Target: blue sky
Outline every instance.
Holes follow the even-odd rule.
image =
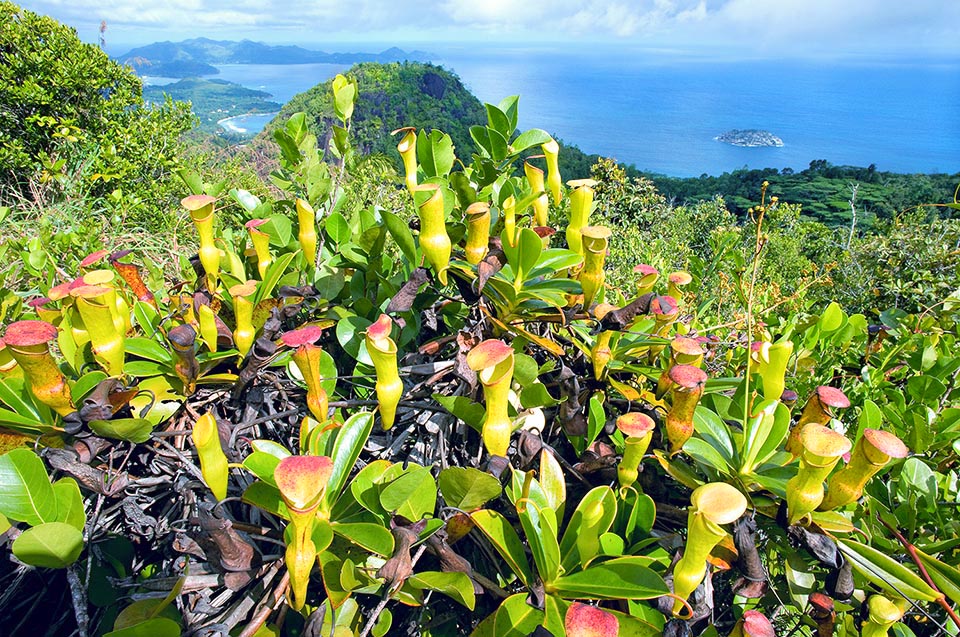
[[[248,38],[273,43],[295,43],[322,50],[364,49],[363,44],[414,44],[479,42],[514,46],[526,42],[561,42],[574,46],[594,43],[617,44],[685,54],[710,54],[749,58],[809,57],[813,58],[960,59],[960,38],[955,37],[960,19],[960,0],[411,0],[26,0],[21,6],[74,26],[84,40],[95,41],[100,20],[106,20],[108,48],[115,53],[130,45],[203,36],[218,39]]]

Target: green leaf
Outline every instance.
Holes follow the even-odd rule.
[[[662,577],[647,566],[649,559],[635,556],[614,559],[590,567],[582,571],[559,577],[553,584],[553,591],[565,598],[626,600],[639,600],[652,599],[670,593]]]
[[[523,545],[513,525],[500,514],[494,511],[486,510],[472,512],[471,517],[474,522],[504,559],[512,570],[525,585],[529,585],[532,580],[530,567],[527,561]]]
[[[331,455],[333,463],[333,468],[323,497],[324,501],[322,509],[329,512],[339,496],[372,430],[374,421],[373,413],[363,411],[354,414],[343,424],[338,433]]]
[[[281,459],[274,455],[263,451],[254,451],[243,460],[242,465],[259,479],[275,487],[276,483],[273,475],[275,470]]]
[[[539,129],[530,129],[520,134],[513,142],[512,145],[513,153],[516,154],[534,146],[539,146],[553,139],[546,131]]]
[[[463,572],[444,572],[428,571],[413,575],[407,582],[416,589],[421,590],[428,589],[440,592],[457,601],[472,611],[475,607],[475,594],[472,580]]]
[[[296,252],[289,252],[275,259],[268,269],[265,277],[257,286],[257,290],[254,296],[253,304],[255,306],[265,299],[269,298],[287,267],[297,254]]]
[[[831,302],[822,314],[818,322],[819,329],[824,334],[829,333],[840,328],[844,320],[844,314],[839,304],[835,302]]]
[[[469,130],[471,136],[481,149],[483,149],[489,157],[498,162],[506,158],[508,150],[508,146],[506,138],[499,132],[490,128],[481,126],[472,126]]]
[[[447,505],[467,512],[478,508],[487,502],[499,496],[502,490],[500,482],[490,474],[473,468],[465,467],[450,467],[440,472],[438,479],[439,488]]]
[[[539,576],[544,583],[549,583],[555,580],[558,576],[560,564],[560,550],[557,535],[557,525],[556,514],[548,505],[540,509],[535,502],[530,501],[517,506],[519,518],[536,565]]]
[[[347,523],[333,522],[332,527],[333,532],[354,544],[384,557],[389,557],[394,552],[394,538],[390,531],[381,525],[372,523]]]
[[[325,228],[327,233],[335,243],[340,244],[348,241],[351,237],[352,233],[348,223],[340,212],[334,211],[327,216],[325,223]]]
[[[75,562],[79,557],[83,549],[83,536],[82,532],[70,524],[62,522],[50,522],[33,526],[22,533],[14,542],[12,546],[13,553],[20,561],[33,566],[48,568],[65,568]]]
[[[84,374],[75,382],[71,388],[71,396],[75,404],[80,404],[97,385],[108,377],[103,371],[96,370]]]
[[[523,387],[520,394],[520,400],[521,406],[525,409],[540,407],[550,407],[559,404],[561,401],[552,397],[543,383],[536,382]]]
[[[57,520],[57,508],[55,494],[41,459],[33,451],[26,449],[14,449],[0,457],[0,513],[12,520],[24,522],[33,526]]]
[[[384,487],[380,494],[380,502],[385,510],[404,517],[412,522],[418,521],[435,510],[437,494],[437,487],[429,468],[412,465],[403,474]]]
[[[340,120],[344,122],[352,117],[354,106],[354,102],[357,95],[357,85],[356,80],[349,80],[340,73],[332,80],[332,88],[334,95],[334,105],[335,113]]]
[[[718,452],[716,448],[709,443],[699,438],[693,437],[686,441],[683,446],[683,451],[687,453],[699,463],[711,467],[717,471],[724,474],[732,474],[732,468],[724,457]]]
[[[346,316],[338,321],[335,330],[336,335],[339,342],[345,351],[353,358],[362,362],[371,363],[369,359],[365,361],[361,361],[361,346],[365,353],[364,339],[365,331],[373,322],[363,317],[362,316]]]
[[[283,501],[279,491],[276,487],[261,481],[256,481],[245,489],[242,496],[242,501],[284,519],[289,520],[291,516],[289,511]]]
[[[123,418],[107,420],[92,420],[87,424],[93,432],[102,437],[140,443],[148,441],[153,430],[153,425],[149,420],[140,418]]]
[[[479,432],[481,430],[484,417],[486,412],[483,406],[463,396],[446,396],[438,394],[433,394],[432,398],[453,415],[464,422],[471,427]]]
[[[532,271],[539,260],[543,249],[543,243],[539,236],[531,228],[522,228],[519,234],[518,249],[518,277],[522,280],[527,278],[528,273]]]
[[[142,337],[133,337],[125,339],[124,344],[124,348],[127,353],[148,360],[161,363],[169,363],[172,359],[172,354],[155,340]]]
[[[86,520],[82,497],[76,479],[65,477],[57,481],[52,485],[56,500],[57,508],[57,522],[65,522],[83,532]]]
[[[397,215],[387,210],[381,210],[380,213],[389,232],[404,256],[412,266],[416,266],[418,262],[416,247],[413,237],[408,225]]]
[[[937,509],[938,488],[937,477],[927,464],[917,457],[910,457],[905,460],[902,467],[897,488],[898,495],[902,501],[907,501],[911,492],[922,496],[925,501],[927,509],[933,511]]]
[[[735,457],[734,445],[727,425],[716,413],[702,405],[696,407],[694,414],[694,431],[710,444],[724,459],[726,464],[731,463]]]
[[[492,634],[496,637],[528,637],[545,621],[544,612],[529,605],[526,600],[528,594],[520,593],[507,598],[500,606],[496,612]]]
[[[872,583],[894,596],[904,595],[911,599],[932,602],[941,597],[918,575],[886,553],[864,544],[846,539],[838,539],[837,544],[839,549],[850,561],[855,570]]]
[[[179,623],[171,619],[164,617],[157,617],[129,627],[107,633],[102,637],[180,637],[181,631]]]
[[[506,138],[510,138],[514,131],[510,127],[510,121],[506,114],[496,106],[489,104],[485,104],[488,122],[488,126],[498,132]]]
[[[563,518],[563,509],[566,499],[566,484],[562,468],[553,453],[544,449],[540,455],[540,484],[551,509],[555,512],[557,520]]]
[[[506,115],[508,122],[508,129],[511,134],[515,131],[518,121],[518,109],[519,95],[514,95],[503,98],[498,105],[499,110]]]
[[[449,173],[455,163],[454,145],[451,137],[438,130],[433,130],[428,133],[422,129],[417,138],[416,150],[419,164],[427,178],[444,177]]]
[[[271,245],[281,248],[286,247],[290,242],[293,236],[292,229],[292,222],[286,216],[280,215],[270,215],[267,219],[267,223],[260,226],[259,230],[269,235]]]

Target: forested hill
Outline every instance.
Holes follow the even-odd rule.
[[[406,126],[440,130],[451,135],[457,150],[457,156],[468,159],[477,148],[469,132],[470,126],[483,124],[488,120],[482,102],[466,89],[458,76],[440,66],[417,62],[390,63],[360,63],[351,68],[346,74],[357,79],[359,90],[350,136],[362,153],[380,153],[399,161],[395,148],[398,140],[390,135],[392,131]],[[334,120],[331,85],[331,79],[291,98],[265,131],[266,136],[295,112],[306,112],[313,128],[322,140],[327,137]],[[559,138],[562,146],[561,167],[565,178],[581,178],[589,176],[590,168],[600,155],[587,155],[578,148],[566,145]]]
[[[870,224],[874,219],[890,219],[899,213],[923,204],[953,202],[960,174],[903,174],[878,171],[874,165],[867,167],[835,166],[824,160],[814,160],[807,169],[796,172],[788,168],[741,169],[718,176],[703,175],[696,178],[677,178],[654,174],[641,174],[653,181],[659,191],[679,204],[711,199],[717,195],[723,196],[728,208],[743,217],[751,205],[755,205],[762,182],[770,181],[769,193],[789,202],[802,202],[804,215],[831,225],[849,223],[851,218],[851,199],[857,210],[858,222]]]

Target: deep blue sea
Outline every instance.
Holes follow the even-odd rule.
[[[683,57],[618,48],[566,51],[544,48],[504,48],[490,49],[418,46],[433,52],[432,61],[458,74],[469,89],[483,101],[495,103],[507,95],[520,94],[520,128],[540,127],[588,152],[610,156],[645,170],[677,176],[716,174],[747,166],[804,169],[813,159],[825,159],[834,164],[858,165],[899,172],[960,172],[960,63],[735,61]],[[341,65],[225,65],[218,77],[270,92],[280,102],[346,69]],[[715,141],[715,136],[735,128],[763,128],[784,140],[783,148],[741,148]],[[264,124],[253,121],[247,128]]]

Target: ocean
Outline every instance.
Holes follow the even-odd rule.
[[[643,170],[675,176],[715,175],[740,168],[806,168],[813,159],[824,159],[836,165],[876,165],[879,170],[902,172],[960,172],[960,63],[838,61],[728,61],[610,47],[576,51],[531,47],[489,49],[417,46],[432,52],[432,61],[458,74],[468,88],[483,101],[495,103],[507,95],[520,94],[520,127],[540,127],[589,153],[610,156]],[[309,65],[224,65],[218,77],[271,93],[280,102],[348,68],[342,65],[313,64]],[[783,147],[743,148],[718,142],[714,138],[730,129],[764,129],[783,139]],[[266,123],[258,120],[238,122],[251,131]]]

